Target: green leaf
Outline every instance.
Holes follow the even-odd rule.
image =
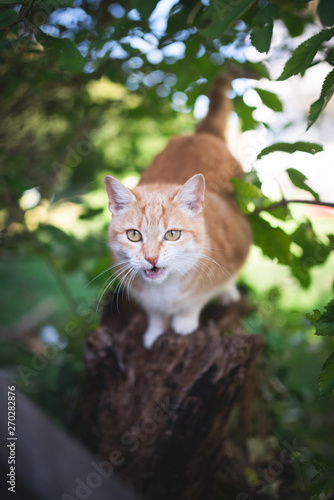
[[[22,0],[0,0],[0,5],[8,5],[21,4],[23,3]]]
[[[300,151],[308,153],[313,154],[313,155],[319,152],[323,151],[323,146],[316,143],[312,143],[308,142],[299,141],[295,143],[282,143],[284,142],[277,143],[265,148],[258,154],[257,159],[259,159],[268,154],[274,152],[278,151],[290,153],[290,154],[295,152]]]
[[[149,17],[155,8],[158,2],[158,0],[144,0],[146,1],[140,0],[133,0],[131,4],[133,8],[137,9],[140,15],[142,20],[148,20]]]
[[[325,311],[319,317],[319,312],[320,311],[316,310],[312,313],[306,315],[310,322],[316,329],[315,334],[321,336],[334,336],[334,299],[333,299],[324,307]]]
[[[256,26],[252,31],[250,37],[252,45],[256,48],[258,52],[263,53],[268,53],[269,51],[272,37],[273,27],[273,21],[272,21],[265,26]]]
[[[328,481],[325,485],[322,490],[322,494],[323,492],[327,497],[329,494],[334,492],[334,475],[331,475],[330,479]]]
[[[317,10],[319,18],[323,26],[333,26],[334,24],[334,4],[333,0],[320,0],[318,6]]]
[[[35,27],[39,27],[44,24],[48,22],[49,17],[52,13],[58,9],[63,8],[73,8],[74,4],[73,0],[41,0],[37,2],[32,2],[31,6],[28,10],[26,16],[28,19],[25,18],[25,21],[29,20]]]
[[[291,218],[291,216],[289,208],[286,206],[282,206],[274,209],[271,209],[269,213],[276,218],[280,220],[286,220],[290,218]]]
[[[59,7],[64,8],[73,8],[75,7],[74,2],[74,0],[57,0]],[[50,2],[51,5],[53,0],[45,0]]]
[[[1,12],[0,13],[0,28],[8,27],[9,26],[17,20],[18,14],[17,12],[11,9],[7,9]]]
[[[59,8],[73,8],[74,6],[74,1],[72,0],[42,0],[38,5],[38,7],[41,7],[50,13]]]
[[[319,320],[321,316],[321,312],[317,309],[316,309],[311,313],[306,314],[307,319],[313,324],[313,323],[318,321]]]
[[[235,189],[237,195],[249,198],[263,198],[263,195],[260,189],[256,186],[247,182],[240,178],[232,178],[231,181]]]
[[[265,105],[271,109],[276,112],[282,112],[283,110],[283,105],[281,101],[275,93],[263,89],[257,88],[253,89],[257,92],[263,103]]]
[[[334,28],[329,28],[321,31],[304,42],[296,48],[291,57],[286,63],[282,73],[277,80],[284,80],[300,73],[302,73],[308,69],[312,63],[313,60],[319,49],[324,42],[330,40],[334,35]]]
[[[274,4],[269,4],[262,9],[258,11],[254,18],[254,23],[258,26],[255,26],[250,36],[252,44],[258,51],[262,53],[264,52],[268,53],[270,47],[272,36],[274,21],[274,19],[277,15],[279,11],[279,7]]]
[[[202,35],[213,38],[221,35],[240,18],[243,13],[251,7],[255,0],[239,0],[233,3],[227,0],[216,0],[211,3],[203,17],[205,20],[209,19],[210,23],[208,27],[199,30]]]
[[[233,101],[235,111],[241,123],[241,128],[243,132],[249,130],[253,130],[256,126],[258,122],[253,118],[253,113],[256,109],[256,107],[249,106],[246,104],[241,96],[237,96]]]
[[[323,264],[329,256],[331,252],[331,244],[326,244],[317,238],[317,236],[310,221],[307,222],[300,224],[294,232],[290,236],[291,242],[299,246],[301,254],[298,251],[298,255],[293,255],[291,267],[292,273],[304,288],[309,288],[311,281],[310,268]]]
[[[100,215],[104,210],[104,208],[92,208],[86,207],[86,208],[85,212],[80,215],[79,218],[79,219],[84,220],[88,220],[92,219],[98,215]]]
[[[302,454],[298,451],[293,451],[291,454],[291,458],[299,463],[304,463],[303,460]]]
[[[243,213],[249,213],[248,205],[250,202],[254,202],[255,199],[264,198],[263,194],[259,188],[253,184],[249,184],[249,183],[240,178],[232,178],[231,181],[234,187],[236,200],[239,206]]]
[[[254,243],[261,248],[263,254],[274,260],[275,259],[282,264],[290,264],[291,260],[290,245],[290,236],[284,232],[280,227],[272,227],[269,222],[268,222],[259,216],[255,215],[250,215],[249,217],[252,227]]]
[[[290,36],[294,38],[303,34],[305,26],[304,22],[301,22],[301,18],[298,14],[298,10],[297,12],[290,11],[286,11],[281,17],[282,20],[287,28],[289,32]]]
[[[329,238],[329,244],[326,244],[319,239],[313,229],[311,222],[307,220],[307,222],[300,224],[298,228],[290,235],[291,241],[300,247],[302,254],[294,257],[292,263],[292,271],[294,275],[304,287],[308,287],[309,283],[309,270],[313,267],[323,264],[328,258],[331,253],[332,245]]]
[[[255,170],[251,170],[251,171],[244,173],[241,178],[246,182],[249,184],[250,184],[257,186],[260,190],[262,185],[262,184],[260,180],[256,171]]]
[[[301,172],[293,168],[290,168],[286,170],[286,171],[291,181],[296,187],[300,189],[308,192],[312,194],[313,197],[317,200],[319,200],[319,196],[311,187],[306,184],[307,177]]]
[[[310,272],[307,266],[306,266],[301,263],[299,258],[295,256],[294,255],[292,260],[291,267],[291,271],[293,275],[299,282],[302,287],[306,289],[310,286],[311,282],[311,277]]]
[[[321,472],[326,472],[327,469],[325,465],[315,456],[314,456],[309,459],[308,458],[308,463],[313,466],[316,471]],[[310,480],[313,481],[315,477],[315,476]]]
[[[86,63],[85,58],[81,54],[76,45],[75,42],[69,39],[65,38],[66,39],[59,39],[60,56],[58,61],[63,69],[69,72],[74,74],[81,73]]]
[[[312,104],[310,108],[308,119],[308,123],[307,130],[312,126],[317,119],[322,111],[324,110],[334,93],[334,70],[332,70],[326,77],[324,81],[319,99]]]
[[[74,41],[66,38],[55,38],[45,34],[40,31],[36,37],[40,43],[44,46],[46,54],[49,60],[50,64],[57,66],[62,70],[67,71],[73,74],[81,73],[86,63],[85,59],[81,54]]]
[[[254,23],[257,25],[261,26],[265,26],[271,21],[275,18],[276,18],[279,12],[279,6],[272,3],[267,3],[269,4],[265,7],[258,10],[254,17]]]
[[[334,351],[326,361],[321,369],[323,370],[319,377],[319,387],[320,395],[324,397],[334,393]]]
[[[334,298],[325,306],[325,312],[321,314],[317,309],[312,313],[308,314],[307,317],[313,326],[315,326],[316,330],[315,334],[322,336],[334,336]]]

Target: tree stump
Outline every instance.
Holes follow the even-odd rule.
[[[245,334],[240,325],[240,319],[248,307],[244,300],[227,308],[211,304],[204,309],[199,330],[187,336],[176,335],[171,328],[158,338],[150,351],[143,347],[142,338],[147,322],[145,314],[136,303],[123,299],[117,305],[112,295],[105,307],[100,327],[88,334],[84,355],[86,371],[86,381],[73,424],[76,434],[103,460],[110,460],[117,474],[131,485],[147,499],[174,500],[223,499],[235,498],[241,493],[249,494],[249,488],[243,470],[247,464],[243,448],[232,443],[228,436],[229,422],[234,411],[243,398],[251,370],[263,347],[263,340],[261,336]]]

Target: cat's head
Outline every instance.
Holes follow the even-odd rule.
[[[105,185],[109,201],[109,208],[113,215],[109,233],[110,247],[118,262],[119,270],[125,265],[123,273],[129,271],[128,278],[136,274],[148,282],[161,283],[172,274],[184,275],[188,273],[198,259],[203,247],[205,236],[204,222],[202,212],[204,200],[205,180],[200,173],[190,178],[183,186],[171,185],[158,185],[152,184],[138,186],[131,191],[116,179],[110,176],[105,176]]]

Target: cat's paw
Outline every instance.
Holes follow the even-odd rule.
[[[218,298],[220,303],[225,306],[227,306],[232,303],[238,302],[240,300],[241,296],[239,291],[236,285],[233,283],[234,284],[229,284],[224,290]]]
[[[198,329],[199,325],[199,320],[198,315],[188,316],[190,315],[177,315],[173,317],[171,324],[172,327],[177,334],[183,335],[187,335],[193,332]]]
[[[158,330],[158,331],[148,328],[144,334],[143,339],[143,344],[146,349],[150,349],[153,345],[155,341],[163,332],[163,331]]]
[[[150,349],[158,337],[163,334],[166,329],[168,325],[167,319],[165,316],[158,314],[153,314],[149,316],[149,324],[147,329],[144,334],[143,339],[143,344],[145,348]]]

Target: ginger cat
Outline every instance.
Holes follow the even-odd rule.
[[[200,312],[205,304],[215,296],[225,304],[239,299],[239,293],[234,283],[247,256],[251,243],[251,234],[249,222],[239,209],[233,197],[233,188],[228,179],[243,174],[241,166],[226,147],[224,131],[230,108],[226,93],[230,85],[231,77],[222,75],[215,82],[211,90],[209,111],[205,119],[199,123],[194,134],[172,138],[163,151],[155,157],[150,165],[144,172],[138,186],[131,190],[122,185],[118,180],[110,176],[105,176],[105,185],[109,201],[109,208],[113,215],[109,231],[110,246],[118,276],[147,313],[148,326],[143,338],[145,347],[150,348],[159,335],[170,325],[177,334],[188,335],[198,328]]]

